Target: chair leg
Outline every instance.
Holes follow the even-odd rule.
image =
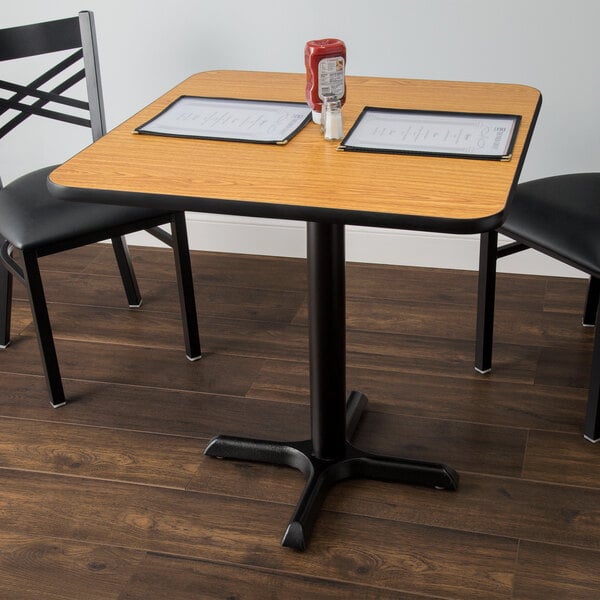
[[[201,348],[198,330],[198,322],[188,240],[184,213],[175,213],[171,220],[171,229],[173,241],[173,247],[178,288],[187,359],[194,360],[201,358]]]
[[[589,391],[584,429],[584,436],[588,441],[596,442],[600,442],[600,324],[597,323],[595,335]]]
[[[476,336],[475,369],[481,373],[490,372],[492,365],[492,356],[495,298],[497,250],[498,233],[495,231],[485,233],[480,235],[480,246],[478,291]]]
[[[10,343],[11,318],[12,308],[12,288],[13,278],[12,274],[4,267],[0,260],[0,348],[6,348]]]
[[[598,278],[591,276],[589,282],[588,289],[582,322],[583,326],[594,326],[596,322],[596,315],[598,310],[598,306],[600,298],[600,281]]]
[[[35,327],[51,403],[56,408],[66,403],[53,337],[37,257],[33,252],[23,252],[25,284],[28,292]]]
[[[136,277],[134,271],[129,251],[125,237],[119,237],[111,238],[113,248],[120,273],[127,298],[130,308],[137,308],[142,305],[142,300]]]

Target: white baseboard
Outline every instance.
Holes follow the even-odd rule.
[[[346,232],[346,255],[347,261],[473,270],[478,269],[479,235],[456,235],[348,226]],[[305,226],[304,222],[226,216],[210,214],[188,213],[187,218],[190,247],[195,250],[293,257],[306,257]],[[585,277],[581,272],[534,251],[530,250],[502,259],[499,263],[499,271],[554,276]],[[161,246],[160,242],[148,234],[141,233],[128,236],[129,243],[150,246]]]

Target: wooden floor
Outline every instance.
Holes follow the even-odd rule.
[[[0,357],[0,599],[62,600],[321,599],[596,599],[600,597],[600,446],[583,441],[582,428],[593,330],[579,326],[585,281],[523,276],[500,276],[494,374],[482,376],[473,371],[476,273],[367,265],[348,265],[348,388],[364,391],[371,401],[354,439],[359,446],[379,452],[447,462],[461,473],[461,485],[457,493],[364,480],[342,483],[330,492],[306,553],[281,548],[279,542],[304,482],[301,474],[291,469],[205,458],[201,451],[216,433],[299,440],[309,435],[305,262],[301,260],[198,253],[193,257],[204,357],[193,364],[184,358],[171,254],[165,249],[132,249],[145,303],[140,310],[127,310],[109,246],[94,246],[42,260],[43,272],[69,404],[55,411],[48,404],[29,309],[21,286],[15,282],[14,342]]]

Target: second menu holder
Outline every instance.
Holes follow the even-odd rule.
[[[365,107],[348,133],[339,146],[340,150],[404,154],[419,154],[468,158],[510,160],[514,142],[520,121],[520,115],[509,115],[411,110]]]

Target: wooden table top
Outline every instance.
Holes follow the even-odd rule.
[[[285,146],[152,136],[132,134],[133,129],[152,118],[180,95],[190,95],[297,101],[304,101],[305,76],[301,74],[236,71],[210,71],[193,75],[55,170],[50,177],[50,189],[62,198],[78,198],[84,189],[89,200],[185,210],[305,220],[320,220],[353,224],[463,233],[484,231],[501,225],[505,205],[517,180],[541,102],[540,91],[524,85],[417,80],[368,77],[347,77],[347,100],[343,110],[345,133],[365,106],[521,115],[521,122],[510,161],[337,151],[337,143],[324,141],[318,125],[310,123]]]

